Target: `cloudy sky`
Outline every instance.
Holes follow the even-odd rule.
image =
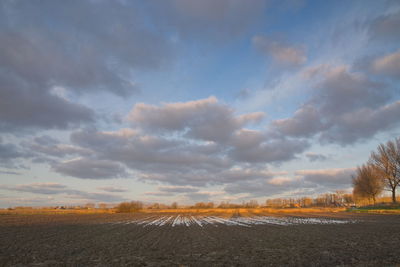
[[[311,196],[351,187],[351,176],[356,166],[366,161],[378,144],[400,136],[400,7],[399,1],[218,0],[77,1],[5,1],[0,2],[0,207],[23,205],[36,206],[98,202],[116,203],[126,200],[188,204],[200,201],[224,201],[239,202],[254,199],[264,202],[265,198]]]

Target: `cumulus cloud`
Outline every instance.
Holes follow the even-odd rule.
[[[252,40],[255,47],[261,52],[267,56],[271,57],[278,63],[284,66],[292,67],[297,66],[303,65],[307,60],[306,52],[304,48],[300,46],[290,45],[273,39],[265,36],[255,36]]]
[[[48,195],[65,195],[67,198],[78,199],[86,201],[116,202],[127,200],[125,198],[118,195],[105,193],[93,192],[87,192],[85,191],[72,189],[62,184],[56,183],[32,183],[30,184],[22,184],[10,186],[11,185],[0,185],[0,189],[4,190],[21,192],[37,194]]]
[[[260,112],[249,114],[245,114],[241,116],[235,116],[233,111],[229,106],[219,103],[216,97],[210,97],[205,99],[180,103],[169,103],[165,104],[161,107],[154,106],[141,103],[135,105],[128,117],[131,122],[145,128],[168,131],[185,131],[187,136],[203,140],[221,142],[229,138],[234,131],[246,124],[259,121],[263,118],[264,114]]]
[[[321,154],[310,152],[308,153],[305,154],[305,155],[309,160],[309,161],[313,162],[318,161],[324,161],[328,159],[328,156]]]
[[[322,130],[324,126],[321,120],[320,115],[317,109],[312,105],[308,104],[301,107],[294,113],[293,117],[284,119],[279,119],[272,122],[272,127],[277,129],[281,133],[282,133],[286,136],[306,137],[310,137],[315,133]]]
[[[34,128],[52,128],[63,129],[93,121],[94,115],[92,110],[82,105],[72,102],[56,93],[54,89],[61,87],[76,94],[104,91],[123,96],[139,91],[129,72],[134,69],[157,69],[170,59],[171,52],[169,41],[161,35],[157,35],[145,27],[136,2],[82,1],[70,1],[66,2],[52,1],[29,2],[21,1],[4,1],[0,7],[1,20],[0,27],[0,60],[5,67],[0,70],[0,131],[9,131]]]
[[[45,136],[39,136],[35,137],[31,140],[21,142],[21,145],[35,154],[40,154],[36,156],[39,157],[42,155],[60,158],[65,157],[70,155],[74,156],[75,155],[87,156],[91,154],[91,151],[87,149],[69,144],[63,144],[59,141],[49,136],[43,135]]]
[[[190,193],[199,191],[199,189],[191,186],[160,186],[159,185],[158,190],[162,192],[173,193]]]
[[[85,158],[77,158],[75,159],[69,160],[61,162],[52,166],[53,171],[58,172],[62,174],[74,177],[85,179],[99,179],[122,178],[126,178],[128,175],[124,167],[120,164],[115,162],[104,160],[96,160]]]
[[[1,189],[4,189],[16,191],[33,193],[42,194],[59,194],[65,192],[66,186],[61,184],[55,183],[34,183],[30,184],[25,184],[13,186],[1,186]]]
[[[105,186],[103,187],[98,187],[97,189],[108,192],[113,193],[127,192],[128,190],[123,188],[110,186]]]
[[[28,152],[23,151],[21,148],[14,144],[3,141],[3,139],[0,135],[0,167],[11,169],[18,169],[25,168],[21,161],[25,159],[30,157],[30,153]],[[6,171],[9,172],[11,171]]]
[[[375,59],[372,63],[370,69],[371,69],[373,73],[379,74],[391,77],[396,79],[400,79],[400,50],[397,51],[383,56]]]
[[[322,142],[338,143],[344,145],[354,143],[358,141],[372,137],[379,132],[387,130],[397,126],[400,121],[398,115],[398,102],[388,103],[395,89],[391,88],[384,84],[372,80],[364,74],[350,71],[348,67],[344,66],[334,67],[328,67],[324,65],[319,69],[314,69],[312,77],[315,82],[311,98],[302,106],[296,111],[292,117],[273,121],[271,127],[277,135],[281,134],[296,137],[311,137],[318,135]]]
[[[308,182],[314,183],[318,185],[343,187],[343,186],[351,184],[351,177],[355,172],[355,168],[346,168],[342,169],[333,169],[311,170],[299,170],[294,173],[303,179]]]
[[[302,184],[298,181],[293,179],[280,177],[276,177],[269,180],[259,179],[251,182],[244,180],[236,183],[228,184],[223,188],[227,193],[236,195],[239,194],[245,194],[246,197],[269,197],[277,195],[287,191],[293,190],[300,187],[305,188],[306,184]]]
[[[252,163],[261,163],[265,162],[272,163],[279,163],[283,162],[288,161],[295,158],[297,154],[299,154],[306,150],[309,146],[309,143],[307,141],[298,139],[274,139],[270,141],[266,140],[267,141],[261,143],[257,146],[253,146],[244,148],[233,148],[230,152],[231,157],[236,160],[241,161]]]
[[[369,23],[368,28],[369,33],[372,39],[384,41],[396,41],[400,40],[400,35],[399,31],[400,23],[400,11],[390,13],[388,14],[382,15],[376,18]]]

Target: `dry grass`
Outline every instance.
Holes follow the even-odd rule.
[[[45,215],[54,214],[89,214],[114,213],[116,212],[112,209],[59,209],[39,208],[18,208],[14,209],[0,209],[0,215],[12,215],[10,214],[16,215],[21,214],[19,215],[47,214]]]
[[[144,210],[141,212],[148,212],[171,213],[201,213],[205,214],[214,213],[226,213],[230,214],[235,213],[242,213],[240,214],[249,213],[307,213],[317,213],[336,212],[345,211],[347,208],[235,208],[229,209],[213,208],[211,209],[167,209],[153,210],[155,209],[148,210]]]
[[[238,213],[243,214],[250,213],[255,214],[260,213],[315,213],[338,212],[345,211],[345,208],[239,208],[223,209],[219,208],[205,209],[199,209],[180,208],[176,209],[143,209],[138,212],[145,213],[187,213],[210,214],[234,214]],[[108,213],[106,214],[116,213],[116,209],[60,209],[38,208],[18,208],[14,209],[0,209],[0,215],[11,214],[22,214],[26,215],[33,214],[97,214]]]

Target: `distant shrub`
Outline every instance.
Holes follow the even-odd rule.
[[[120,213],[123,213],[136,212],[142,209],[143,207],[143,203],[139,201],[133,201],[129,202],[123,202],[119,204],[116,208],[116,211]]]
[[[194,207],[193,205],[192,208],[201,209],[210,209],[214,208],[214,203],[212,202],[207,202],[209,203],[203,202],[197,202],[199,203],[195,203]]]

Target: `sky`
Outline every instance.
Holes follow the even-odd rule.
[[[367,161],[371,152],[380,144],[400,136],[400,1],[214,0],[163,0],[133,1],[77,0],[65,1],[43,0],[21,1],[2,0],[0,4],[0,207],[23,206],[78,205],[88,203],[118,203],[123,201],[140,200],[146,203],[154,202],[188,204],[205,201],[241,203],[252,199],[263,203],[266,198],[315,196],[339,190],[351,190],[351,178],[357,167]]]

